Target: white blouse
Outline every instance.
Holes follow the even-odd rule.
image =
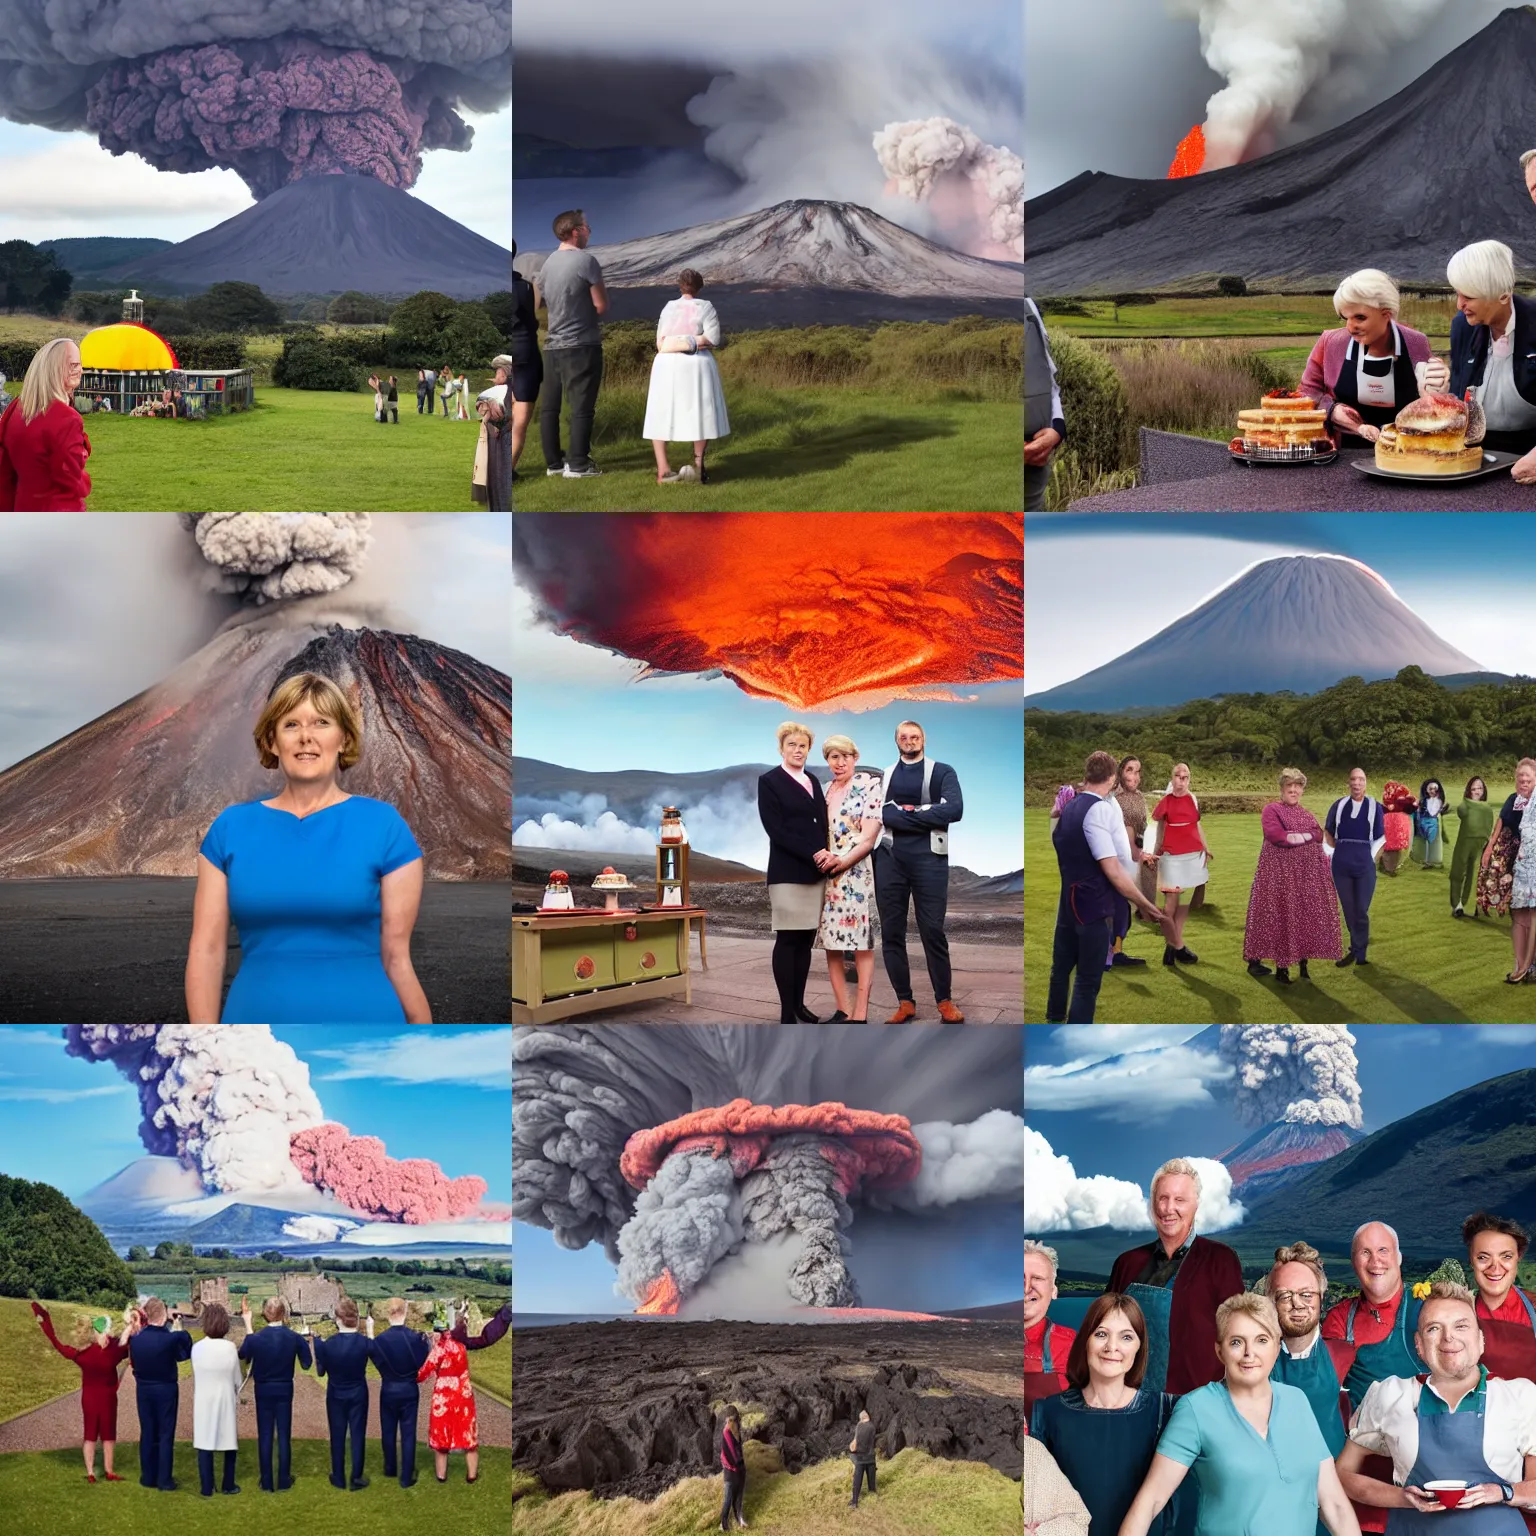
[[[707,339],[713,347],[719,347],[722,335],[720,323],[712,303],[696,297],[683,296],[666,304],[658,321],[657,337],[658,345],[668,336],[701,336]]]
[[[1372,1383],[1350,1423],[1349,1438],[1369,1450],[1392,1458],[1396,1486],[1405,1486],[1417,1461],[1419,1446],[1418,1405],[1422,1386],[1415,1377],[1387,1377]],[[1486,1385],[1486,1412],[1483,1429],[1483,1452],[1488,1467],[1502,1480],[1512,1484],[1524,1480],[1524,1455],[1536,1452],[1536,1383],[1524,1378],[1488,1378]]]

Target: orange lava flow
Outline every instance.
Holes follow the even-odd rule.
[[[579,640],[646,663],[648,673],[722,673],[750,696],[776,699],[794,708],[879,707],[896,699],[953,699],[952,688],[1020,678],[1023,671],[1023,525],[1020,513],[724,513],[606,514],[594,530],[593,519],[525,514],[514,528],[514,561],[542,602],[545,620]],[[601,573],[591,571],[593,547],[605,549]]]
[[[1205,138],[1202,124],[1196,124],[1178,145],[1167,173],[1169,179],[1191,176],[1197,174],[1202,170],[1206,154]]]
[[[662,1273],[651,1285],[646,1294],[645,1300],[636,1308],[636,1314],[657,1315],[672,1315],[677,1313],[680,1303],[680,1293],[670,1271],[664,1269]]]
[[[767,1106],[742,1098],[721,1106],[701,1109],[630,1136],[620,1159],[621,1174],[633,1188],[643,1189],[669,1155],[681,1149],[699,1148],[729,1159],[738,1180],[757,1166],[777,1138],[796,1131],[817,1133],[831,1140],[824,1153],[835,1166],[845,1192],[857,1187],[889,1188],[910,1182],[921,1170],[921,1147],[904,1116],[852,1109],[838,1102],[804,1105]]]

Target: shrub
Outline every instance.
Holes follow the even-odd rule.
[[[1245,279],[1237,275],[1224,275],[1219,278],[1217,284],[1217,292],[1224,297],[1241,297],[1247,295],[1248,287]]]
[[[273,366],[272,375],[273,383],[280,386],[310,390],[353,391],[359,387],[358,370],[351,362],[335,353],[320,335],[312,331],[301,331],[285,337],[281,356]]]
[[[476,302],[464,302],[457,305],[432,350],[442,358],[447,358],[458,368],[487,366],[491,358],[504,350],[504,338],[483,306]],[[427,362],[423,354],[405,360],[422,367]]]
[[[239,369],[247,366],[247,339],[239,334],[196,333],[176,339],[174,349],[182,368],[224,369]]]
[[[359,331],[325,338],[326,344],[335,355],[360,366],[371,368],[385,367],[391,362],[391,340],[389,331]]]
[[[388,321],[393,307],[390,303],[373,295],[349,289],[330,301],[324,312],[324,318],[332,324],[363,324],[384,323]]]
[[[441,351],[440,337],[459,307],[456,301],[439,292],[427,290],[419,292],[397,305],[391,316],[390,326],[395,346],[401,354],[396,360],[403,362],[418,355],[434,355]]]
[[[8,393],[19,394],[19,385],[38,349],[35,344],[19,342],[0,342],[0,369],[10,382],[7,386]]]
[[[1213,437],[1227,438],[1235,431],[1237,412],[1255,405],[1259,396],[1273,388],[1293,386],[1295,379],[1276,362],[1255,349],[1227,347],[1219,343],[1154,341],[1118,349],[1111,354],[1113,365],[1122,380],[1126,397],[1135,404],[1136,425]]]
[[[277,306],[256,284],[228,281],[215,284],[206,291],[187,300],[187,313],[200,329],[215,332],[277,330],[285,321]]]
[[[1125,469],[1134,460],[1135,448],[1125,386],[1119,371],[1106,355],[1063,332],[1052,331],[1047,338],[1057,368],[1068,429],[1068,446],[1076,457],[1077,472],[1090,482],[1101,475]]]
[[[510,343],[511,338],[514,314],[514,296],[510,289],[487,294],[480,302],[501,335]]]

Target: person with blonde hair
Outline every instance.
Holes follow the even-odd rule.
[[[1382,427],[1392,424],[1398,411],[1421,393],[1444,389],[1450,373],[1442,359],[1432,360],[1428,336],[1400,322],[1400,293],[1396,283],[1386,272],[1371,267],[1351,274],[1337,287],[1332,303],[1343,324],[1325,331],[1313,347],[1298,392],[1311,398],[1345,446],[1361,447],[1376,440]]]
[[[191,1023],[431,1023],[431,1009],[413,969],[409,948],[424,886],[423,852],[410,828],[392,804],[342,790],[341,779],[363,753],[363,728],[355,704],[331,678],[303,671],[276,682],[252,732],[261,765],[283,775],[283,787],[272,797],[229,806],[213,821],[201,844],[186,979],[186,1004]],[[230,918],[239,926],[243,959],[221,1010],[220,998]]]
[[[1255,870],[1245,924],[1243,955],[1250,975],[1258,978],[1273,974],[1263,963],[1266,958],[1274,960],[1277,981],[1290,984],[1290,967],[1299,963],[1302,979],[1309,979],[1308,960],[1343,958],[1338,899],[1324,847],[1324,829],[1300,800],[1307,781],[1302,771],[1288,767],[1279,773],[1280,799],[1265,806],[1261,819],[1263,842]]]
[[[1180,762],[1173,767],[1168,789],[1150,815],[1156,825],[1157,889],[1166,896],[1165,909],[1172,920],[1173,934],[1165,943],[1163,965],[1172,967],[1178,962],[1196,964],[1198,957],[1184,944],[1183,934],[1194,893],[1206,884],[1213,856],[1204,832],[1198,800],[1190,789],[1191,773],[1188,765]]]
[[[874,968],[875,886],[871,854],[882,833],[880,781],[873,775],[856,773],[859,754],[855,743],[845,735],[832,735],[823,742],[823,754],[833,776],[825,792],[829,829],[829,848],[815,854],[815,864],[827,877],[818,940],[827,955],[829,979],[837,1007],[829,1022],[866,1022]],[[850,1004],[842,959],[847,951],[854,952],[857,977],[856,995]]]
[[[314,1344],[315,1369],[318,1376],[327,1379],[325,1406],[330,1440],[332,1487],[355,1491],[370,1485],[364,1471],[369,1396],[366,1373],[371,1354],[370,1340],[359,1330],[359,1311],[356,1301],[344,1296],[335,1305],[336,1334],[328,1339],[317,1337]],[[347,1438],[351,1436],[350,1483],[347,1478]]]
[[[0,415],[0,511],[83,511],[92,488],[91,478],[84,468],[92,448],[72,399],[83,377],[78,344],[69,338],[55,338],[38,349],[26,371],[20,393]]]
[[[432,1342],[426,1335],[407,1326],[409,1310],[404,1298],[392,1297],[384,1304],[389,1325],[370,1341],[370,1358],[380,1377],[379,1416],[385,1478],[398,1478],[401,1487],[411,1487],[416,1479],[416,1435],[419,1412],[418,1374],[431,1354]]]
[[[1511,976],[1516,981],[1530,981],[1536,978],[1536,889],[1536,814],[1532,808],[1536,795],[1528,794],[1521,812],[1517,833],[1518,840],[1511,865],[1511,881],[1509,895],[1513,943],[1515,950],[1515,966]],[[1525,767],[1530,760],[1522,760],[1521,767]]]
[[[1354,1354],[1342,1341],[1321,1338],[1321,1318],[1329,1287],[1319,1251],[1303,1240],[1277,1249],[1263,1289],[1276,1310],[1281,1335],[1280,1346],[1271,1374],[1274,1379],[1305,1392],[1331,1455],[1337,1457],[1346,1440],[1349,1404],[1342,1387]]]
[[[820,782],[803,767],[814,740],[810,729],[797,721],[786,721],[776,730],[781,764],[758,779],[759,818],[770,844],[766,875],[775,941],[771,965],[780,1003],[780,1023],[819,1023],[821,1019],[806,1006],[805,997],[813,946],[820,927],[826,876],[817,856],[827,851],[829,832],[827,802]]]
[[[1519,759],[1515,772],[1515,790],[1505,800],[1493,824],[1481,855],[1476,890],[1477,909],[1484,913],[1492,912],[1501,916],[1509,911],[1514,867],[1518,854],[1524,810],[1536,791],[1536,758]],[[1515,969],[1505,979],[1512,982],[1523,980],[1532,960],[1523,943],[1528,931],[1520,924],[1514,924],[1512,930]]]
[[[122,1481],[114,1470],[114,1454],[117,1435],[117,1402],[121,1376],[119,1366],[129,1358],[132,1324],[124,1323],[115,1339],[112,1334],[110,1318],[100,1314],[78,1316],[71,1345],[65,1345],[57,1338],[49,1311],[35,1300],[30,1306],[51,1346],[61,1355],[78,1366],[82,1375],[81,1398],[84,1426],[82,1449],[88,1483],[95,1484],[95,1442],[101,1440],[105,1478],[109,1481]]]
[[[313,1358],[307,1323],[300,1332],[288,1326],[288,1306],[280,1296],[268,1297],[261,1308],[265,1326],[253,1329],[248,1296],[242,1302],[242,1318],[247,1332],[238,1349],[239,1358],[250,1362],[255,1395],[259,1473],[262,1491],[287,1491],[296,1480],[291,1476],[291,1436],[295,1367],[311,1370]],[[274,1472],[274,1443],[276,1450],[276,1467]]]

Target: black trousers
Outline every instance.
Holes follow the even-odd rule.
[[[805,1008],[805,993],[817,929],[777,930],[771,957],[771,964],[781,1009],[781,1023],[798,1022],[797,1010]]]
[[[351,1434],[351,1482],[356,1483],[363,1477],[366,1429],[369,1402],[367,1390],[365,1386],[357,1388],[328,1388],[326,1400],[326,1409],[331,1451],[331,1482],[337,1486],[346,1486],[345,1468],[347,1435]]]
[[[425,386],[423,385],[418,387],[416,397],[418,414],[423,414],[427,397]]]
[[[1047,1022],[1085,1023],[1094,1021],[1094,1014],[1111,942],[1111,919],[1107,917],[1091,923],[1078,923],[1064,894],[1059,902],[1046,1009]]]
[[[542,446],[547,468],[557,468],[567,464],[573,468],[586,468],[590,463],[590,448],[597,399],[603,375],[603,354],[601,344],[544,350],[545,386],[540,407],[540,429]],[[560,445],[560,425],[562,402],[566,396],[570,400],[570,452],[566,455]]]
[[[415,1480],[416,1439],[419,1408],[419,1390],[415,1385],[387,1382],[381,1386],[379,1404],[384,1474],[389,1479],[398,1476],[402,1486],[410,1486]]]
[[[140,1424],[140,1445],[141,1485],[148,1488],[168,1488],[173,1480],[172,1466],[179,1391],[177,1383],[137,1381],[136,1402]]]
[[[869,1494],[877,1494],[876,1477],[876,1464],[872,1461],[867,1463],[855,1462],[853,1471],[852,1505],[856,1507],[859,1501],[862,1480],[866,1478]]]
[[[914,1001],[906,945],[908,904],[915,906],[919,934],[936,1002],[951,999],[952,975],[948,941],[944,929],[947,906],[948,857],[933,854],[925,836],[896,839],[894,849],[878,847],[874,854],[876,901],[881,926],[884,965],[898,1000]]]
[[[1043,466],[1024,465],[1025,511],[1037,511],[1043,509],[1050,475],[1050,463]]]
[[[214,1492],[215,1451],[199,1449],[197,1455],[201,1494],[205,1496],[212,1496]],[[224,1451],[222,1491],[227,1494],[236,1491],[235,1478],[237,1451]]]
[[[733,1515],[738,1520],[744,1520],[742,1508],[746,1478],[746,1471],[738,1472],[724,1470],[724,1488],[720,1519],[720,1529],[727,1530],[731,1529],[730,1522]]]
[[[261,1487],[269,1492],[274,1489],[273,1466],[273,1445],[275,1436],[277,1455],[277,1488],[286,1489],[291,1483],[291,1429],[293,1396],[291,1384],[286,1391],[264,1388],[258,1383],[256,1389],[257,1440]]]

